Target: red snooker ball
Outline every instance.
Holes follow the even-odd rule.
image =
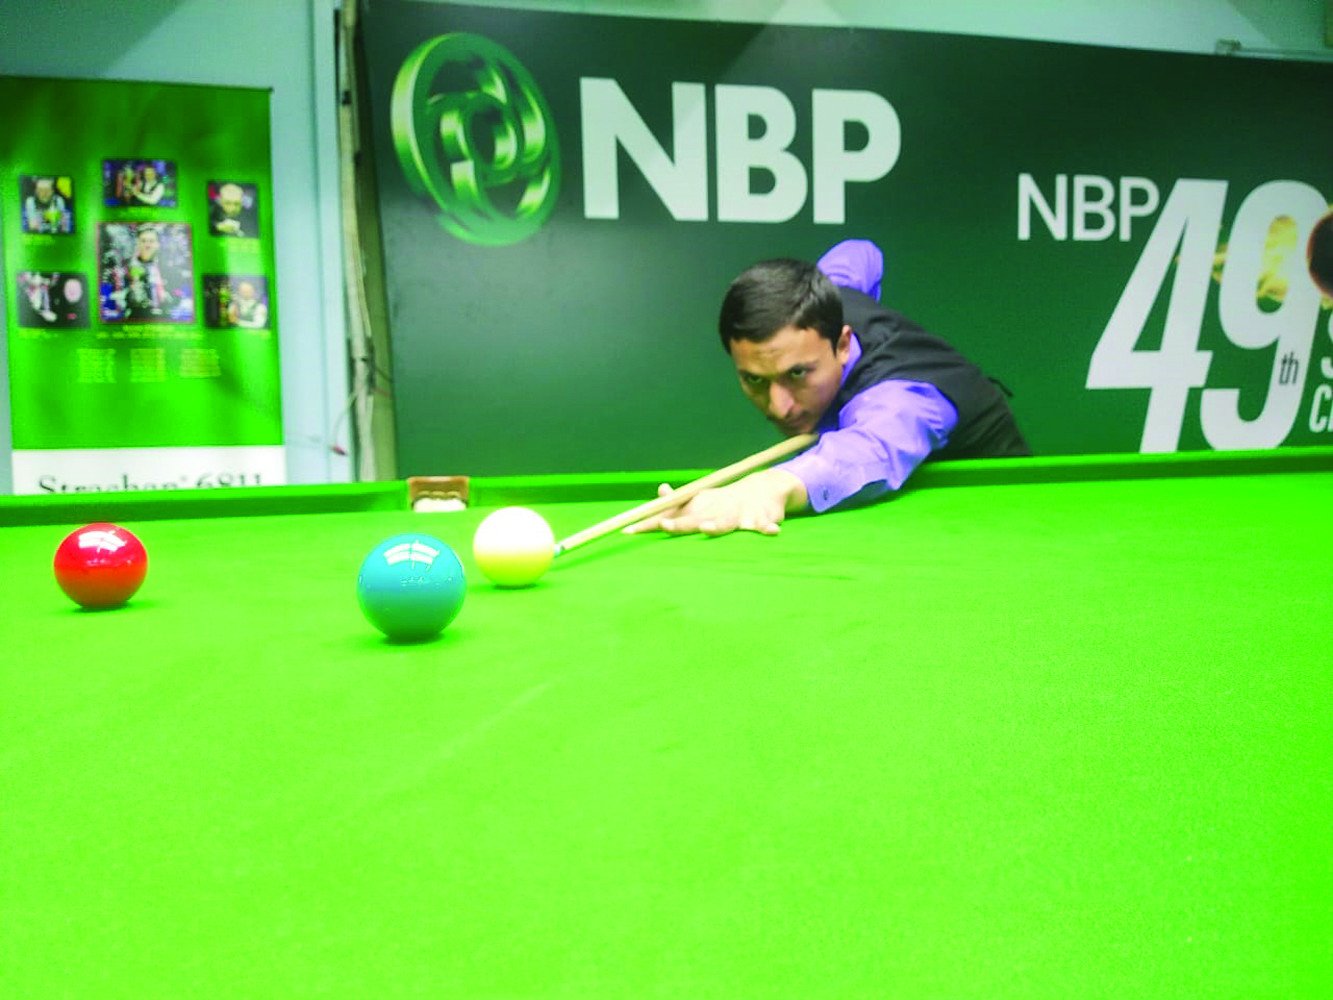
[[[97,610],[117,607],[124,604],[137,592],[145,577],[147,569],[147,553],[138,538],[125,528],[107,523],[94,523],[78,529],[67,536],[57,548],[54,559],[54,569],[57,582],[66,595],[85,609]]]

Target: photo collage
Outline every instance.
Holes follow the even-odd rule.
[[[74,177],[59,172],[19,174],[17,196],[22,231],[30,259],[46,257],[41,249],[77,240],[80,260],[95,252],[95,270],[44,270],[22,264],[17,272],[17,326],[22,330],[88,328],[95,323],[106,328],[143,324],[158,325],[162,332],[177,326],[268,331],[271,327],[269,281],[259,260],[260,185],[225,176],[190,185],[182,185],[175,161],[136,157],[101,160],[101,197],[76,190]],[[179,217],[201,218],[206,207],[207,240],[227,244],[207,257],[228,262],[224,273],[196,274],[196,227]],[[100,211],[86,211],[89,196]],[[96,221],[84,226],[85,218],[96,215]]]

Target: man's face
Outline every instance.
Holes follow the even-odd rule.
[[[50,179],[38,179],[35,183],[35,194],[38,201],[44,203],[52,200],[54,192],[54,182]]]
[[[144,261],[151,260],[157,253],[159,249],[159,238],[156,232],[152,230],[146,230],[139,233],[137,239],[137,256]]]
[[[227,217],[235,217],[239,215],[243,206],[243,193],[242,189],[233,185],[224,185],[218,192],[218,203]]]
[[[850,354],[851,329],[844,325],[836,347],[814,329],[787,326],[762,343],[739,339],[731,341],[730,350],[742,389],[753,404],[787,436],[812,432],[836,395],[841,385],[842,369]]]

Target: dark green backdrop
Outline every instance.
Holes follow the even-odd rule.
[[[774,256],[814,257],[840,239],[859,235],[879,242],[887,257],[883,300],[956,344],[1014,390],[1016,410],[1037,452],[1138,451],[1144,434],[1147,389],[1087,389],[1089,360],[1149,238],[1155,217],[1136,220],[1130,240],[1056,241],[1033,213],[1033,238],[1017,239],[1018,176],[1030,173],[1049,199],[1058,174],[1148,178],[1166,202],[1178,179],[1209,178],[1228,182],[1219,250],[1244,196],[1265,182],[1291,179],[1333,198],[1333,140],[1326,121],[1333,69],[1324,65],[1254,61],[907,32],[749,25],[556,14],[373,0],[364,19],[392,336],[400,472],[496,473],[716,466],[768,444],[773,432],[741,397],[715,334],[716,306],[731,276],[757,259]],[[671,83],[705,84],[729,83],[777,88],[797,111],[794,152],[811,171],[811,90],[873,90],[892,104],[902,124],[902,154],[891,172],[874,183],[848,185],[846,225],[815,224],[810,206],[782,224],[676,222],[627,156],[620,154],[621,216],[615,221],[585,218],[581,152],[580,77],[614,78],[665,149],[671,154]],[[449,32],[476,33],[504,47],[528,70],[550,106],[562,156],[559,198],[551,218],[533,237],[506,247],[473,246],[446,231],[433,202],[410,188],[392,141],[388,112],[396,73],[421,43]],[[1196,341],[1214,354],[1206,387],[1237,387],[1249,417],[1263,407],[1276,350],[1236,347],[1221,330],[1214,279]],[[1315,333],[1299,368],[1303,403],[1284,445],[1329,443],[1308,418],[1333,343],[1328,300],[1301,314]],[[1195,386],[1180,419],[1179,449],[1206,449]],[[1168,275],[1138,346],[1148,350],[1158,342],[1172,279]],[[1283,279],[1312,286],[1301,254],[1289,254]]]

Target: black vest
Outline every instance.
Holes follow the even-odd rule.
[[[843,307],[843,322],[853,328],[863,352],[845,380],[827,413],[834,416],[856,395],[873,385],[892,379],[919,381],[935,386],[956,408],[959,419],[947,445],[930,457],[935,458],[974,458],[1031,455],[1030,449],[1017,426],[1003,392],[996,383],[942,339],[933,336],[900,314],[885,308],[862,293],[839,286]]]

